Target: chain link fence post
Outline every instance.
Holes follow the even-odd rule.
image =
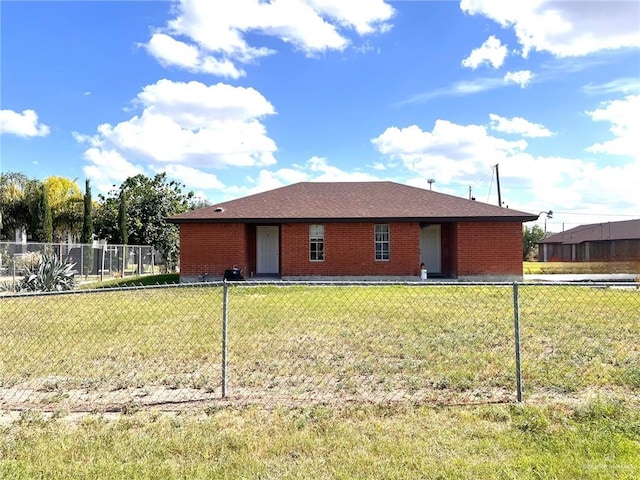
[[[521,373],[520,340],[519,310],[519,286],[518,282],[514,282],[513,287],[513,296],[514,318],[514,331],[515,349],[516,379],[517,401],[522,403],[522,382]]]
[[[226,399],[227,389],[227,336],[228,314],[228,283],[226,279],[223,282],[223,304],[222,327],[222,355],[221,376],[222,374],[221,383],[221,397]]]
[[[524,386],[530,403],[589,401],[595,394],[638,410],[638,393],[640,386],[640,289],[631,282],[553,283],[508,282],[479,284],[421,283],[234,281],[54,292],[12,292],[8,284],[15,263],[16,281],[31,259],[23,255],[3,265],[0,299],[0,410],[23,410],[84,412],[114,411],[132,406],[172,410],[182,402],[188,409],[194,402],[223,407],[258,405],[270,409],[276,407],[374,405],[466,405],[504,403],[524,404]],[[92,268],[102,264],[101,247],[90,262]],[[228,372],[233,373],[233,395],[229,394]],[[234,297],[233,315],[230,319],[231,293]],[[522,366],[522,342],[527,363]],[[227,336],[231,319],[234,336]],[[526,319],[522,332],[521,315]]]

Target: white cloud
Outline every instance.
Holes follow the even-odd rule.
[[[450,96],[465,96],[503,88],[512,84],[517,84],[523,89],[531,82],[534,76],[530,71],[526,70],[506,73],[503,78],[497,77],[485,77],[477,78],[471,81],[459,81],[445,87],[439,88],[426,92],[414,95],[400,102],[399,105],[426,102],[435,98]]]
[[[500,175],[502,190],[502,198],[512,207],[535,213],[542,211],[553,210],[553,219],[548,221],[550,231],[560,231],[564,223],[569,228],[578,224],[629,218],[617,215],[640,211],[640,198],[636,192],[635,180],[640,174],[639,163],[618,166],[601,165],[596,162],[552,156],[534,156],[524,152],[504,159],[500,163]],[[486,202],[487,197],[479,193],[478,199]],[[495,182],[493,192],[490,203],[495,200]],[[603,214],[599,218],[596,214]]]
[[[157,58],[161,63],[166,64],[184,67],[188,69],[192,69],[196,67],[201,63],[200,58],[200,53],[197,47],[185,43],[174,39],[168,35],[161,33],[154,33],[151,38],[148,44],[144,45],[148,52]]]
[[[508,119],[492,113],[489,115],[491,122],[490,126],[493,130],[505,133],[520,135],[531,138],[544,137],[548,137],[553,135],[553,133],[541,124],[533,123],[521,117],[515,117]]]
[[[268,166],[277,163],[273,155],[277,149],[275,142],[268,136],[262,118],[275,113],[275,108],[254,88],[236,87],[221,83],[208,85],[193,81],[188,83],[174,82],[163,79],[142,89],[134,101],[134,106],[142,109],[141,113],[114,125],[107,123],[97,126],[97,133],[91,136],[74,132],[74,139],[91,147],[85,154],[92,176],[104,177],[108,183],[121,177],[119,171],[132,172],[166,170],[183,181],[190,178],[189,184],[203,189],[206,184],[216,188],[222,184],[209,170],[240,166]],[[146,167],[133,167],[134,161]],[[111,161],[103,161],[110,156]]]
[[[186,83],[162,79],[155,83],[144,87],[141,93],[137,94],[136,101],[154,114],[171,116],[186,128],[195,129],[205,127],[209,124],[224,121],[231,121],[244,122],[274,114],[275,110],[273,106],[265,97],[252,87],[238,87],[222,83],[207,85],[194,81]]]
[[[485,127],[478,125],[459,125],[446,120],[437,120],[431,133],[415,125],[404,128],[390,127],[372,141],[380,153],[401,161],[406,169],[421,176],[434,177],[438,181],[444,183],[464,180],[485,171],[490,166],[509,156],[522,151],[528,146],[524,140],[510,141],[488,135]]]
[[[144,46],[150,54],[156,58],[163,66],[173,66],[185,69],[191,72],[198,73],[206,73],[236,79],[246,75],[245,71],[236,67],[234,63],[227,59],[217,59],[214,57],[202,54],[196,46],[187,44],[162,33],[155,33],[147,44]]]
[[[504,77],[504,83],[514,83],[518,85],[522,88],[527,87],[532,80],[534,76],[531,71],[525,70],[518,71],[512,72],[507,72]]]
[[[0,134],[11,134],[26,138],[38,136],[42,137],[47,136],[50,132],[50,128],[46,125],[38,122],[38,114],[33,110],[27,109],[19,113],[12,110],[0,110]]]
[[[640,30],[638,26],[640,19],[640,12],[636,1],[568,1],[546,0],[525,0],[509,2],[498,2],[494,0],[461,0],[460,7],[465,13],[482,15],[495,21],[504,27],[512,27],[522,48],[522,56],[527,57],[530,51],[546,51],[558,57],[581,56],[604,50],[632,47],[636,48],[640,46]]]
[[[367,181],[374,180],[377,178],[364,172],[356,171],[348,172],[337,167],[330,165],[327,159],[322,157],[315,156],[308,160],[305,166],[311,173],[313,181],[333,182],[342,181],[340,182],[353,181]]]
[[[143,107],[142,113],[115,125],[105,124],[98,126],[98,133],[90,139],[93,146],[107,145],[129,156],[155,162],[168,163],[186,163],[208,167],[271,165],[275,163],[273,154],[276,150],[275,142],[267,136],[265,127],[261,122],[261,118],[275,113],[273,106],[254,88],[235,87],[221,83],[208,86],[198,82],[181,83],[163,79],[154,84],[146,86],[136,98],[135,103]],[[77,135],[77,140],[87,140],[81,135]]]
[[[594,84],[590,83],[584,86],[582,90],[584,93],[593,95],[602,94],[622,93],[625,94],[640,94],[640,83],[637,77],[625,77],[601,84]]]
[[[254,185],[250,188],[242,187],[238,187],[236,192],[246,195],[262,192],[280,187],[286,185],[310,180],[309,173],[299,166],[295,166],[292,168],[283,168],[272,171],[264,169],[260,170],[256,178],[247,178],[249,184]]]
[[[227,191],[232,191],[238,196],[258,193],[294,183],[312,181],[325,182],[371,181],[380,180],[376,176],[360,171],[347,171],[330,164],[328,160],[323,157],[313,156],[303,164],[297,164],[290,167],[273,170],[262,169],[255,178],[247,178],[247,183],[253,185],[249,188],[243,187],[227,188]]]
[[[605,121],[611,123],[610,130],[614,138],[605,142],[592,145],[586,150],[593,153],[601,153],[615,155],[628,155],[636,159],[636,163],[640,163],[640,148],[638,145],[638,132],[640,132],[640,95],[630,95],[621,100],[616,100],[603,103],[601,107],[593,111],[585,112],[595,121]]]
[[[438,120],[431,131],[425,131],[417,125],[402,128],[390,127],[371,141],[388,162],[394,164],[399,161],[412,177],[407,183],[428,189],[427,178],[435,178],[434,190],[459,196],[466,196],[469,186],[473,185],[473,194],[479,201],[496,204],[497,193],[494,165],[499,164],[503,202],[510,207],[534,213],[551,209],[565,214],[554,214],[554,221],[573,225],[601,221],[596,216],[583,217],[565,212],[590,213],[598,212],[603,214],[602,220],[623,219],[615,216],[624,213],[640,211],[640,197],[637,193],[637,180],[640,176],[640,165],[637,148],[630,152],[636,160],[619,165],[603,165],[595,161],[554,156],[535,156],[527,151],[529,145],[523,140],[510,142],[493,136],[483,127],[476,125],[460,125],[444,120]],[[639,111],[636,97],[618,103],[612,102],[589,114],[596,120],[615,121],[613,131],[623,139],[629,130],[638,131],[633,121],[623,122],[627,114]],[[536,132],[539,127],[546,132],[545,128],[518,118],[508,120],[493,114],[490,119],[502,130],[522,134]],[[623,146],[634,148],[629,143],[610,146],[621,153]],[[397,167],[393,170],[397,173],[402,170]]]
[[[183,165],[179,165],[169,164],[171,165],[166,165],[161,169],[156,170],[159,172],[166,172],[168,177],[175,179],[191,188],[207,190],[224,188],[224,184],[218,179],[216,175]]]
[[[636,178],[640,178],[640,162],[635,162],[622,165],[600,165],[594,161],[571,160],[554,157],[537,157],[522,165],[532,176],[529,191],[529,210],[537,211],[550,209],[554,211],[553,220],[550,220],[550,231],[561,231],[563,223],[567,229],[580,224],[629,219],[631,213],[636,214],[640,209],[640,198],[637,194]]]
[[[507,55],[507,47],[501,44],[501,41],[492,34],[479,48],[473,49],[470,55],[462,61],[462,65],[467,68],[476,69],[483,64],[490,64],[493,68],[497,68],[501,67]]]
[[[378,31],[387,31],[390,27],[388,22],[394,14],[393,7],[381,0],[352,0],[348,1],[340,0],[308,0],[315,11],[322,15],[328,16],[338,22],[341,26],[354,29],[360,35],[364,35],[374,33]]]
[[[503,87],[505,83],[502,78],[479,78],[472,81],[462,81],[456,82],[448,86],[415,95],[398,103],[401,105],[411,103],[425,102],[435,98],[446,96],[463,96],[482,92],[492,90]]]
[[[135,165],[128,161],[117,151],[110,149],[103,149],[92,146],[84,152],[83,156],[89,163],[83,169],[85,176],[91,179],[92,183],[99,192],[106,193],[112,189],[114,185],[119,185],[129,177],[145,173],[143,168]]]
[[[391,6],[382,0],[363,0],[346,2],[339,0],[274,0],[267,2],[256,0],[235,0],[231,2],[213,2],[209,0],[181,0],[176,7],[176,17],[170,21],[164,30],[155,32],[145,48],[165,66],[174,66],[201,73],[207,73],[234,78],[244,75],[244,71],[237,67],[238,63],[247,64],[275,52],[271,48],[250,46],[246,37],[253,34],[256,42],[260,35],[275,37],[310,56],[330,50],[343,50],[351,43],[347,34],[353,32],[361,36],[390,29],[389,22],[394,12]]]

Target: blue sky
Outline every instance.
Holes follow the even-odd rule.
[[[1,39],[0,104],[0,159],[2,172],[18,171],[40,180],[52,175],[91,180],[94,192],[106,192],[133,174],[164,172],[214,203],[301,181],[389,180],[429,188],[461,197],[471,194],[479,201],[497,204],[496,164],[505,206],[535,213],[554,210],[546,225],[551,232],[579,224],[640,218],[640,3],[636,1],[484,1],[282,0],[85,1],[1,1],[0,5]]]

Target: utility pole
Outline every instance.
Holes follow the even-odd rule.
[[[427,182],[429,185],[430,190],[432,190],[432,184],[435,183],[435,179],[431,178],[430,177],[427,181]]]
[[[498,198],[498,204],[501,208],[502,207],[501,194],[500,184],[499,175],[498,164],[495,165],[496,177],[497,186]]]

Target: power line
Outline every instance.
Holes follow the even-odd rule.
[[[489,203],[489,198],[491,193],[492,183],[493,185],[494,171],[492,166],[491,171],[492,175],[491,176],[491,180],[489,188],[489,193],[488,191],[487,199],[485,203]]]

